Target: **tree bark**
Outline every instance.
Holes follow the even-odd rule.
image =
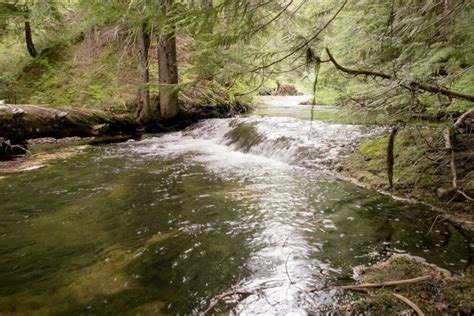
[[[313,86],[313,105],[316,105],[316,100],[317,88],[318,80],[320,69],[320,62],[319,58],[318,58],[315,64],[314,69],[315,76]]]
[[[171,25],[169,30],[159,36],[158,47],[159,73],[160,95],[159,94],[160,106],[160,113],[161,119],[166,120],[170,119],[176,116],[179,112],[178,93],[175,86],[178,84],[178,73],[176,47],[175,26]],[[164,4],[162,6],[162,12],[165,16],[169,14],[169,10],[173,3],[173,0],[164,0]]]
[[[394,188],[393,187],[393,178],[394,158],[394,150],[395,138],[398,131],[399,130],[395,127],[394,127],[391,132],[389,138],[389,140],[387,146],[387,173],[390,189]]]
[[[28,16],[25,16],[26,19],[24,23],[25,39],[26,44],[29,55],[34,58],[37,57],[38,54],[33,41],[32,36],[31,28],[30,23],[28,20]]]
[[[87,109],[65,109],[34,105],[0,105],[0,137],[11,141],[12,144],[17,144],[29,139],[46,137],[61,138],[76,136],[83,137],[113,135],[132,135],[137,133],[138,125],[134,119],[128,116],[117,115],[102,111]]]
[[[137,37],[137,43],[139,54],[139,61],[138,65],[140,85],[141,85],[139,92],[139,102],[138,119],[140,123],[145,124],[150,123],[154,118],[154,108],[150,101],[150,93],[148,85],[150,80],[149,69],[149,55],[148,53],[150,45],[150,35],[145,24],[144,24],[139,27]]]

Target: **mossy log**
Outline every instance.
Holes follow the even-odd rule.
[[[27,139],[47,137],[62,138],[75,136],[82,137],[113,135],[133,135],[137,133],[137,129],[139,125],[132,117],[124,115],[119,115],[103,111],[88,109],[55,108],[46,106],[32,105],[0,105],[0,137],[11,141],[12,144],[20,143]]]

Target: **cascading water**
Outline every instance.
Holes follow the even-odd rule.
[[[180,149],[184,151],[192,150],[197,152],[201,151],[206,152],[211,147],[218,151],[219,150],[244,153],[276,160],[287,164],[317,168],[324,168],[339,160],[342,154],[349,152],[354,149],[359,141],[381,133],[382,129],[369,129],[362,126],[331,124],[307,121],[286,117],[274,117],[252,116],[252,117],[229,119],[211,119],[203,121],[182,132],[174,133],[159,137],[150,138],[140,143],[137,148],[135,145],[133,150],[145,155],[156,155],[180,153]],[[129,150],[128,146],[125,150]]]
[[[383,131],[364,127],[321,123],[287,116],[293,112],[309,112],[309,107],[296,105],[304,97],[266,98],[271,105],[265,116],[205,120],[183,131],[126,143],[86,148],[82,153],[44,168],[1,179],[0,232],[0,313],[75,314],[187,314],[204,310],[213,296],[226,291],[235,290],[253,293],[228,307],[243,315],[302,315],[334,311],[334,305],[347,299],[325,286],[350,282],[352,268],[361,264],[375,263],[397,252],[424,257],[429,261],[454,271],[461,271],[471,263],[471,241],[447,222],[438,222],[431,228],[435,215],[422,206],[397,202],[371,191],[337,180],[321,170],[333,164],[359,141]]]

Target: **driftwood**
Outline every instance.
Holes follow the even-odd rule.
[[[444,95],[451,98],[455,98],[462,99],[474,102],[474,95],[469,95],[454,91],[449,90],[438,86],[420,82],[416,81],[411,81],[401,85],[403,87],[411,91],[421,90],[433,93],[440,94]],[[351,69],[343,66],[338,63],[330,52],[328,48],[325,48],[326,52],[330,60],[334,65],[337,69],[343,72],[354,75],[363,75],[371,77],[377,77],[382,78],[388,80],[396,80],[395,76],[379,72],[365,70],[361,70]]]
[[[402,301],[413,309],[418,315],[419,316],[425,316],[425,315],[417,305],[410,300],[404,296],[399,294],[394,293],[393,295],[397,298]]]
[[[29,139],[46,137],[61,138],[76,136],[81,137],[113,135],[125,134],[130,135],[136,134],[139,125],[135,120],[127,116],[114,114],[102,111],[87,109],[78,109],[54,108],[46,106],[30,105],[0,105],[0,137],[11,141],[12,144],[17,144]]]
[[[18,144],[12,145],[10,141],[0,137],[0,161],[5,160],[9,160],[16,156],[24,155],[28,153],[30,152],[26,149],[26,144]]]
[[[352,285],[340,286],[337,288],[348,290],[355,290],[369,288],[381,288],[393,286],[398,286],[407,285],[424,282],[430,280],[432,277],[429,275],[419,277],[410,279],[383,282],[381,283],[368,283]]]

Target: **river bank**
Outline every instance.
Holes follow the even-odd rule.
[[[402,131],[399,135],[395,147],[394,184],[391,189],[389,185],[386,162],[388,135],[361,142],[355,151],[350,153],[342,159],[341,163],[343,167],[335,171],[342,177],[359,185],[376,190],[399,199],[427,204],[442,216],[438,220],[449,220],[469,231],[474,231],[474,217],[472,201],[455,192],[449,191],[452,180],[448,165],[441,166],[439,162],[435,162],[423,157],[423,150],[413,138],[410,131]],[[468,174],[472,167],[472,153],[469,148],[467,151],[457,153],[461,157],[466,158],[457,160],[458,174]],[[463,186],[468,195],[472,194],[473,184],[468,179]]]
[[[362,266],[354,268],[354,279],[358,281],[358,284],[338,287],[343,291],[352,293],[352,302],[338,306],[339,312],[344,315],[365,314],[403,314],[412,309],[417,315],[442,315],[446,314],[465,315],[471,315],[474,309],[474,303],[472,303],[474,279],[470,270],[466,275],[454,275],[448,271],[437,266],[426,262],[423,258],[404,255],[395,255],[386,261],[369,266]]]

